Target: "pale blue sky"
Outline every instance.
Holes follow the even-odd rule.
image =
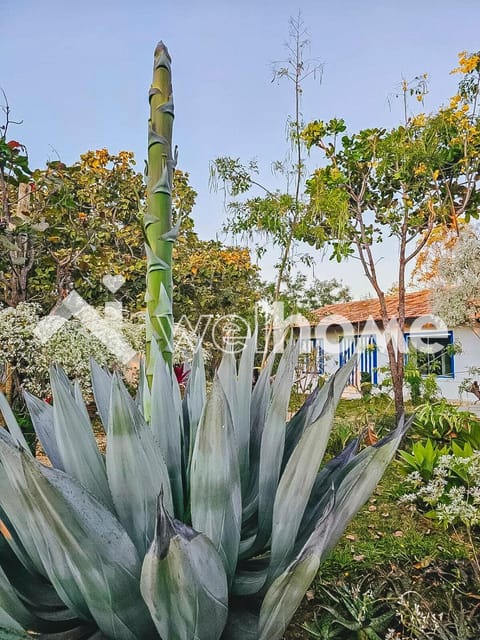
[[[293,106],[293,95],[286,84],[271,83],[271,61],[284,59],[289,17],[301,11],[312,41],[311,54],[325,63],[322,83],[309,83],[305,88],[303,108],[305,119],[344,117],[352,130],[375,125],[391,126],[397,123],[401,112],[398,102],[389,103],[401,80],[426,72],[430,75],[430,91],[425,108],[431,111],[455,91],[455,78],[448,74],[460,50],[479,50],[480,0],[336,0],[304,0],[295,4],[281,0],[206,0],[134,1],[0,0],[0,85],[7,94],[14,116],[25,123],[11,130],[11,137],[26,143],[34,168],[57,156],[69,164],[87,149],[106,147],[112,152],[132,149],[142,170],[146,143],[147,93],[150,81],[153,49],[160,38],[166,43],[172,56],[176,116],[174,136],[180,150],[179,167],[190,173],[192,185],[200,193],[194,215],[200,236],[207,238],[219,233],[225,216],[221,196],[209,193],[209,162],[221,154],[258,159],[268,182],[275,186],[269,162],[285,157],[285,121]],[[359,296],[370,290],[355,261],[340,266],[328,262],[321,264],[319,255],[315,273],[320,277],[340,276]],[[385,247],[381,270],[386,286],[395,279]]]

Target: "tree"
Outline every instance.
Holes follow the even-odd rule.
[[[97,306],[105,301],[110,294],[103,283],[104,276],[121,276],[126,280],[116,295],[128,308],[136,308],[144,285],[143,265],[144,243],[140,225],[141,209],[144,198],[143,178],[135,169],[133,153],[121,150],[116,156],[106,149],[87,151],[70,167],[59,161],[49,162],[45,170],[35,172],[36,189],[28,223],[43,220],[47,228],[40,233],[30,232],[37,253],[30,279],[29,299],[41,303],[45,311],[60,303],[73,288],[90,304]]]
[[[380,279],[375,251],[386,238],[396,239],[398,246],[398,301],[397,322],[402,335],[405,327],[406,268],[424,248],[435,226],[441,224],[456,228],[460,216],[467,220],[477,216],[479,200],[478,187],[480,136],[477,101],[480,81],[480,55],[462,53],[458,70],[462,75],[459,90],[448,105],[431,114],[407,115],[407,97],[413,96],[422,101],[426,91],[425,77],[420,77],[410,84],[403,81],[404,123],[394,129],[373,128],[347,135],[344,120],[312,121],[301,134],[309,149],[315,146],[322,151],[324,166],[316,170],[307,183],[307,192],[310,198],[308,212],[297,231],[297,237],[317,247],[331,246],[332,258],[340,261],[354,255],[360,260],[364,272],[379,300],[384,327],[388,326],[390,319]],[[396,346],[392,340],[386,341],[397,415],[403,413],[404,356],[399,335]]]
[[[323,280],[315,278],[310,282],[305,274],[297,273],[294,277],[290,276],[286,276],[284,280],[284,286],[280,295],[280,301],[284,303],[285,307],[285,315],[300,313],[308,318],[316,310],[324,306],[340,302],[347,302],[352,299],[349,287],[345,285],[342,281],[335,278],[327,280]],[[275,288],[275,282],[265,285],[265,297],[270,302],[274,302]]]
[[[226,246],[215,240],[201,240],[196,237],[186,242],[181,234],[174,252],[173,275],[175,283],[174,298],[174,313],[176,320],[184,315],[194,327],[203,315],[218,318],[232,314],[240,316],[248,321],[253,319],[254,307],[260,296],[259,268],[251,262],[249,249]]]
[[[454,249],[462,232],[469,227],[462,220],[458,220],[456,228],[448,224],[441,224],[434,227],[431,233],[423,251],[418,255],[415,264],[411,277],[412,284],[422,286],[432,286],[432,281],[438,276],[439,265],[445,253],[450,254]]]
[[[477,327],[480,310],[480,232],[472,226],[461,232],[457,242],[450,252],[446,252],[439,260],[437,267],[437,272],[432,281],[433,287],[433,310],[450,326],[458,326],[466,323],[471,326],[476,335],[480,338],[480,333]]]
[[[5,299],[8,305],[16,307],[18,303],[26,300],[27,292],[27,280],[33,265],[34,250],[29,236],[22,227],[25,217],[24,212],[28,211],[31,189],[31,173],[28,163],[28,158],[25,146],[16,140],[7,140],[7,135],[10,125],[22,123],[11,119],[11,110],[5,94],[2,90],[4,100],[3,111],[5,116],[4,124],[0,126],[0,192],[1,202],[0,225],[0,245],[2,252],[0,263],[1,272],[0,281],[5,291]]]
[[[478,324],[478,318],[480,314],[480,234],[478,228],[470,225],[462,230],[455,244],[441,255],[435,265],[435,271],[430,280],[433,292],[433,311],[441,317],[449,326],[468,325],[476,336],[480,339],[480,330]],[[480,366],[473,366],[467,371],[467,375],[459,387],[459,391],[466,391],[473,394],[480,400],[480,387],[477,378],[480,373]]]
[[[304,144],[300,135],[303,127],[301,108],[301,98],[305,81],[311,77],[316,77],[322,68],[318,61],[305,59],[305,52],[309,44],[308,35],[300,15],[296,19],[290,18],[289,42],[286,46],[288,59],[274,64],[273,80],[287,79],[293,86],[294,98],[294,112],[292,117],[288,119],[288,137],[291,144],[291,151],[285,162],[275,162],[271,164],[274,172],[286,180],[286,191],[274,190],[267,187],[266,183],[257,178],[258,164],[255,160],[244,164],[238,159],[226,157],[217,158],[212,164],[212,175],[214,186],[219,179],[229,196],[235,198],[248,193],[249,197],[244,200],[230,200],[228,204],[229,218],[225,228],[235,235],[242,235],[252,240],[254,236],[261,235],[263,248],[267,239],[279,250],[279,258],[276,265],[277,273],[273,294],[273,303],[280,299],[282,284],[290,273],[295,258],[308,262],[308,255],[294,255],[296,228],[304,214],[305,204],[302,198],[305,169],[303,156]],[[262,366],[266,361],[273,332],[273,316],[268,325]]]

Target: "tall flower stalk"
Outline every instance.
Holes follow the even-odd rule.
[[[151,347],[153,340],[157,344],[164,360],[170,367],[172,363],[173,339],[172,287],[172,249],[178,230],[172,226],[172,189],[173,171],[177,160],[172,151],[172,132],[174,116],[171,77],[171,59],[166,46],[160,41],[155,50],[154,56],[153,79],[149,94],[150,110],[148,141],[147,188],[147,208],[144,219],[147,259],[147,279],[146,288],[147,322],[146,364],[149,381],[153,374],[155,349]]]

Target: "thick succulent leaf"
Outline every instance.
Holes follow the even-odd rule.
[[[141,556],[144,556],[153,539],[155,527],[156,511],[156,502],[159,491],[164,487],[167,508],[172,511],[172,501],[168,471],[159,449],[154,440],[152,432],[145,422],[136,405],[118,376],[114,375],[112,386],[106,457],[108,480],[116,511],[120,520],[134,542]]]
[[[27,570],[32,573],[34,572],[34,567],[14,529],[14,528],[4,510],[0,506],[0,564],[11,576],[12,570],[16,573]],[[0,462],[0,474],[3,473],[8,478]],[[0,489],[5,487],[0,479]]]
[[[273,510],[273,506],[278,484],[285,441],[285,426],[291,388],[293,383],[296,362],[298,357],[298,345],[291,341],[281,359],[272,388],[272,398],[267,413],[261,443],[259,473],[258,513],[258,532],[254,547],[255,552],[261,550],[271,536]]]
[[[42,561],[38,553],[30,527],[30,523],[28,511],[28,505],[23,498],[21,488],[25,483],[21,467],[18,448],[14,445],[13,440],[6,430],[0,428],[0,506],[2,519],[6,516],[10,522],[3,521],[3,535],[22,563],[29,570],[33,569],[41,574],[45,574]],[[13,465],[17,474],[8,473],[8,469]],[[12,529],[16,531],[20,545],[18,545]]]
[[[393,456],[406,429],[402,420],[395,432],[376,445],[361,452],[343,468],[343,475],[338,481],[338,486],[332,486],[331,496],[314,530],[292,564],[275,579],[267,591],[261,608],[259,624],[259,640],[280,640],[302,598],[315,576],[322,560],[336,543],[351,519],[372,493],[387,465]]]
[[[151,405],[151,393],[147,378],[145,362],[144,358],[140,358],[138,388],[135,397],[135,402],[147,423],[150,421]]]
[[[268,556],[262,558],[256,558],[241,562],[237,568],[230,592],[235,596],[248,596],[256,594],[261,591],[265,583],[268,572],[270,560]]]
[[[234,424],[239,453],[239,463],[243,495],[247,491],[249,479],[250,454],[249,456],[250,438],[251,408],[254,361],[257,343],[257,327],[254,334],[247,337],[239,362],[237,384],[237,412]]]
[[[13,588],[1,566],[0,567],[0,627],[8,627],[4,614],[7,614],[14,624],[11,628],[20,631],[31,628],[34,621],[34,617],[23,604]]]
[[[312,410],[309,415],[303,433],[292,454],[281,477],[275,498],[272,530],[270,580],[278,576],[290,562],[298,531],[328,443],[336,407],[335,400],[340,397],[356,361],[352,358],[349,363],[335,373],[324,386],[325,390],[325,400],[322,404],[321,412],[317,415],[316,403],[311,404]]]
[[[250,422],[250,450],[248,491],[244,495],[243,524],[246,525],[254,521],[255,523],[255,532],[257,528],[258,492],[261,443],[266,416],[271,399],[271,378],[276,353],[271,353],[253,389],[251,399]],[[243,537],[250,537],[250,526],[247,531]]]
[[[51,367],[51,384],[54,401],[54,425],[57,444],[64,468],[67,473],[75,478],[109,508],[113,509],[112,499],[109,490],[104,460],[98,449],[90,422],[83,409],[76,401],[72,386],[61,369],[57,367]]]
[[[197,429],[206,403],[206,383],[205,368],[202,345],[200,341],[195,350],[190,373],[185,393],[184,400],[186,420],[184,426],[189,428],[185,430],[184,439],[185,455],[186,464],[190,465],[191,457],[195,441]]]
[[[151,415],[150,424],[154,438],[157,443],[165,461],[169,476],[175,515],[179,518],[183,517],[184,502],[182,472],[181,435],[183,430],[180,391],[175,377],[168,366],[162,358],[157,358],[155,365],[152,384]]]
[[[271,377],[276,354],[271,353],[253,389],[251,398],[250,429],[250,454],[251,476],[255,481],[250,487],[254,492],[255,496],[258,492],[258,470],[260,459],[260,452],[262,436],[269,404],[271,400]]]
[[[15,442],[17,442],[26,449],[28,449],[28,445],[22,432],[13,413],[13,412],[4,395],[0,391],[0,411],[3,416],[9,432]]]
[[[63,463],[60,455],[56,438],[54,426],[53,407],[46,402],[25,391],[24,394],[25,401],[31,418],[34,429],[45,453],[54,467],[64,471]]]
[[[316,529],[312,534],[296,559],[289,565],[285,571],[276,578],[266,593],[260,611],[258,640],[280,640],[310,585],[317,573],[320,565],[321,554],[328,537],[328,533],[331,522],[331,513],[334,501],[334,495],[332,490],[329,504],[319,523],[319,528],[325,525],[320,532]]]
[[[218,640],[224,628],[228,611],[228,593],[227,580],[222,561],[210,540],[204,535],[171,518],[160,503],[155,538],[144,560],[141,577],[141,593],[148,607],[160,637],[171,640]]]
[[[22,605],[27,607],[31,613],[28,628],[34,631],[44,631],[55,630],[59,626],[55,623],[60,620],[62,623],[75,621],[75,616],[72,612],[68,612],[51,585],[43,577],[36,573],[31,562],[25,562],[25,551],[11,523],[3,512],[0,512],[1,517],[0,524],[0,565],[17,596],[21,597]],[[34,623],[34,614],[41,618]],[[54,619],[53,625],[48,621]]]
[[[83,397],[81,387],[79,382],[76,379],[73,384],[73,394],[78,407],[87,423],[90,422],[90,418],[86,404]]]
[[[237,458],[239,451],[239,445],[237,435],[237,429],[236,425],[238,417],[239,408],[237,394],[237,371],[235,355],[231,349],[224,351],[217,373],[218,379],[222,387],[226,401],[228,405],[235,435],[235,442],[237,446]]]
[[[192,458],[191,473],[191,511],[193,527],[209,537],[222,559],[229,581],[233,578],[238,557],[241,525],[241,497],[240,476],[235,438],[229,407],[220,383],[216,377],[199,426]]]
[[[81,625],[63,632],[53,634],[43,635],[39,637],[39,640],[110,640],[110,638],[103,634],[93,625],[81,624]]]
[[[8,612],[4,610],[0,606],[0,640],[12,640],[20,638],[28,638],[28,636],[25,632],[25,630]]]
[[[315,527],[317,522],[327,505],[330,498],[330,490],[332,486],[336,486],[345,466],[354,458],[359,446],[359,438],[354,438],[344,449],[341,453],[326,464],[317,475],[308,503],[303,516],[297,540],[297,545],[303,546]]]
[[[112,380],[112,376],[108,371],[103,368],[92,358],[90,362],[91,378],[93,393],[98,413],[105,431],[108,429],[108,420],[110,404],[110,400]]]
[[[281,574],[272,584],[263,601],[259,621],[259,629],[258,640],[280,640],[310,585],[318,571],[320,563],[319,556],[312,554],[307,554],[300,559],[288,571]]]
[[[307,399],[297,413],[291,419],[287,425],[286,432],[286,439],[283,463],[282,468],[286,465],[293,451],[300,439],[306,427],[314,421],[323,411],[329,391],[328,384],[321,387],[317,387],[314,391]],[[348,362],[340,369],[335,373],[336,379],[334,390],[333,404],[337,406],[349,376],[358,358],[355,352]]]
[[[64,473],[54,469],[42,468],[33,459],[21,454],[21,468],[25,485],[21,490],[22,497],[28,505],[30,522],[36,526],[33,534],[47,574],[62,600],[83,620],[93,619],[106,635],[121,640],[134,640],[147,637],[153,637],[151,623],[139,592],[140,561],[132,543],[118,522],[96,498]],[[9,465],[8,472],[17,475],[16,465]]]
[[[286,428],[286,437],[283,461],[282,464],[282,471],[288,461],[306,426],[312,411],[312,404],[316,402],[321,390],[324,389],[325,385],[322,387],[317,386],[311,394],[307,398],[300,408],[287,423]]]
[[[229,612],[226,626],[221,637],[222,640],[258,640],[258,613],[249,610],[246,606],[242,606],[241,601],[234,601],[229,604]]]
[[[328,541],[323,550],[322,558],[336,545],[347,525],[373,492],[389,463],[392,459],[406,431],[409,427],[413,417],[406,421],[402,417],[395,431],[374,445],[363,450],[345,466],[337,481],[335,506],[332,511],[332,525],[329,530]]]

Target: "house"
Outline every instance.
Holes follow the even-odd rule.
[[[431,301],[431,291],[423,290],[406,294],[406,317],[405,330],[400,332],[397,324],[398,310],[398,299],[396,295],[386,296],[389,324],[384,328],[381,318],[380,305],[376,298],[329,305],[314,311],[316,323],[297,323],[304,354],[311,353],[316,374],[328,374],[344,363],[357,348],[360,353],[359,362],[350,380],[351,385],[359,387],[361,382],[369,381],[378,385],[388,374],[387,340],[392,339],[404,353],[405,360],[415,357],[418,369],[424,374],[434,374],[443,396],[451,400],[459,400],[459,386],[468,375],[469,367],[480,367],[480,317],[478,321],[478,336],[471,326],[447,327],[439,317],[433,315]]]

